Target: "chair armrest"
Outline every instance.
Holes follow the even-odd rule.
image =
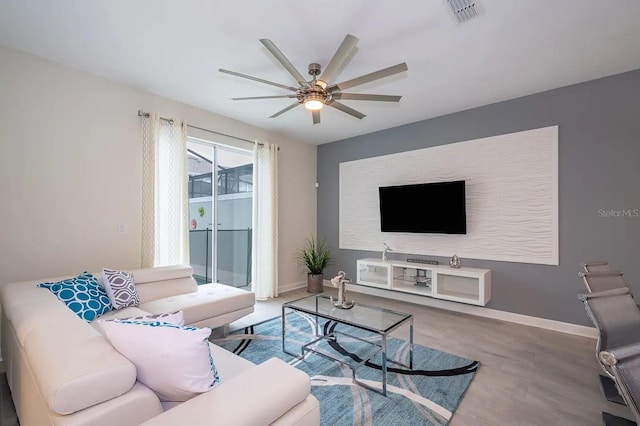
[[[579,294],[578,299],[582,301],[602,297],[616,296],[625,295],[630,293],[629,287],[621,287],[617,288],[589,293],[585,294]]]
[[[606,271],[599,271],[585,272],[581,272],[580,271],[579,276],[583,278],[587,278],[608,277],[620,277],[624,275],[625,274],[621,271],[617,270],[610,270]]]
[[[310,390],[310,380],[307,374],[276,358],[272,358],[218,385],[211,390],[179,405],[144,423],[143,426],[168,426],[180,424],[187,424],[191,426],[219,425],[252,426],[269,425],[308,397]]]
[[[605,351],[600,351],[599,356],[600,360],[606,365],[610,367],[616,366],[620,362],[624,362],[627,360],[638,357],[640,356],[640,342],[623,346]]]
[[[583,268],[584,267],[595,266],[603,266],[608,265],[608,262],[603,260],[600,260],[596,261],[591,261],[582,263]]]
[[[619,347],[606,351],[599,352],[599,360],[611,370],[618,390],[624,401],[631,410],[637,421],[640,420],[640,377],[639,373],[640,369],[640,343],[635,343]]]

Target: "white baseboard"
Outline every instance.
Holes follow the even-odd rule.
[[[434,298],[358,285],[347,285],[348,291],[372,295],[427,306],[473,315],[526,325],[573,335],[597,339],[597,332],[596,328],[558,321],[514,313],[461,303],[448,301]],[[329,287],[333,287],[329,281],[325,280],[325,286]]]
[[[597,337],[597,332],[596,328],[558,321],[498,310],[428,297],[358,285],[347,285],[348,291],[372,295],[385,298],[403,301],[416,304],[483,317],[495,319],[564,333],[574,335],[596,339]],[[306,287],[306,281],[288,284],[279,288],[277,292],[282,293]],[[329,280],[324,280],[324,287],[334,288]]]
[[[305,282],[307,281],[302,281],[300,282],[292,283],[278,287],[278,293],[284,293],[289,291],[296,290],[302,288],[306,288],[307,283]]]

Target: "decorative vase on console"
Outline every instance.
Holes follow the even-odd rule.
[[[461,262],[460,258],[456,255],[454,254],[450,259],[449,264],[451,268],[460,268],[461,266]]]
[[[332,296],[331,301],[335,307],[343,309],[351,309],[355,305],[355,301],[346,301],[346,284],[351,282],[351,280],[347,279],[345,271],[339,271],[338,275],[330,280],[333,286],[338,288],[338,299],[334,300]]]
[[[387,258],[387,254],[388,252],[392,252],[394,250],[385,242],[383,242],[384,248],[382,252],[382,260],[386,262],[388,260]]]

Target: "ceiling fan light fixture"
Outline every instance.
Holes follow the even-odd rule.
[[[312,111],[316,111],[322,109],[324,105],[324,100],[322,94],[315,92],[307,94],[304,100],[304,104],[305,108]]]
[[[314,111],[314,110],[318,110],[322,109],[324,105],[321,101],[317,100],[306,100],[304,104],[306,109]]]

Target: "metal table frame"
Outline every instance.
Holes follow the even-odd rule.
[[[346,365],[352,370],[352,379],[354,383],[386,396],[387,392],[387,361],[408,369],[413,369],[413,351],[414,347],[413,336],[413,315],[365,304],[358,304],[354,309],[358,306],[402,316],[404,317],[391,326],[384,330],[377,329],[366,325],[352,322],[324,313],[318,312],[318,299],[331,299],[324,295],[311,295],[282,304],[282,348],[283,352],[298,359],[304,359],[305,351],[313,352]],[[337,339],[336,332],[321,336],[318,318],[322,318],[377,334],[381,337],[380,350],[373,353],[366,359],[354,367],[328,355],[314,351],[311,346],[324,339]],[[302,346],[300,356],[286,350],[286,309],[304,313],[315,316],[315,333],[317,338]],[[387,337],[394,331],[408,322],[409,326],[409,364],[407,365],[387,358]],[[382,351],[381,359],[382,385],[382,392],[356,379],[356,369],[374,356]],[[315,310],[301,308],[293,305],[297,302],[308,298],[315,298]],[[340,332],[339,334],[369,343],[357,337]]]

